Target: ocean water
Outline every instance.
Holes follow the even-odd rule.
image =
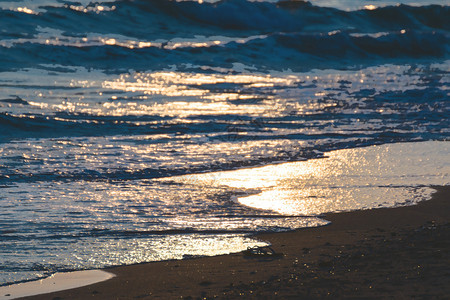
[[[242,0],[200,1],[143,0],[94,2],[86,1],[0,1],[0,285],[43,277],[56,272],[234,252],[265,243],[250,238],[254,232],[281,231],[328,224],[321,216],[329,212],[413,204],[429,198],[433,191],[426,186],[449,184],[449,160],[450,7],[447,1],[301,1],[252,1]]]

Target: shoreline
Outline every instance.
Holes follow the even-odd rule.
[[[154,299],[241,298],[293,298],[297,297],[322,298],[327,296],[343,298],[353,297],[362,298],[392,297],[397,298],[425,297],[444,298],[450,293],[450,276],[446,267],[450,262],[449,252],[450,242],[449,235],[450,186],[436,187],[432,199],[410,206],[326,214],[323,219],[331,221],[331,225],[280,233],[258,234],[254,238],[270,242],[274,251],[285,254],[282,258],[248,257],[241,253],[185,260],[154,262],[108,268],[103,270],[117,275],[112,279],[84,287],[28,297],[22,299],[83,299],[87,298],[104,299]]]
[[[114,277],[116,275],[100,270],[79,270],[81,271],[63,272],[59,272],[47,277],[37,280],[19,283],[0,287],[0,300],[15,299],[22,298],[28,296],[32,296],[76,288],[85,286],[108,280],[109,279]]]

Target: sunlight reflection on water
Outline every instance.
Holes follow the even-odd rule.
[[[237,202],[253,208],[269,210],[288,215],[319,215],[330,212],[386,207],[416,202],[429,198],[433,191],[428,185],[449,185],[450,160],[449,142],[424,142],[417,143],[390,144],[386,145],[333,151],[328,153],[326,158],[231,171],[219,172],[177,177],[176,181],[203,186],[227,186],[233,188],[254,190],[251,195],[238,197]]]

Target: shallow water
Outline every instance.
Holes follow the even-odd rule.
[[[315,1],[311,3],[231,0],[223,1],[112,1],[88,4],[44,0],[0,2],[0,91],[0,285],[49,275],[56,271],[73,270],[238,251],[257,244],[248,234],[263,231],[276,231],[327,224],[317,216],[326,212],[415,203],[429,197],[431,190],[422,185],[448,184],[448,111],[450,10],[444,1],[408,2],[396,7],[389,1]],[[384,165],[372,165],[379,157],[396,160]],[[393,167],[400,157],[407,170]],[[318,173],[297,173],[303,168],[322,171]],[[377,170],[376,174],[362,174],[366,169]]]
[[[429,198],[434,191],[430,186],[445,185],[450,184],[450,143],[433,141],[416,143],[399,143],[350,149],[338,150],[326,153],[326,158],[264,166],[239,170],[187,175],[167,178],[171,182],[179,182],[184,184],[197,186],[205,191],[214,186],[220,186],[248,191],[250,195],[239,195],[234,198],[240,204],[257,209],[272,211],[283,215],[298,216],[318,216],[332,212],[347,211],[404,205],[411,205]]]

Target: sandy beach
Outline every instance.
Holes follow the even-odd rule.
[[[450,299],[449,243],[450,148],[449,95],[450,79],[450,1],[434,0],[341,0],[132,0],[0,0],[0,239],[0,300],[27,299],[343,299],[351,298]],[[258,251],[272,251],[273,255],[254,253]]]
[[[412,298],[427,299],[445,299],[450,293],[449,251],[450,243],[449,217],[450,205],[450,187],[438,187],[433,199],[414,206],[386,209],[376,209],[325,215],[325,219],[330,220],[332,224],[323,227],[299,230],[291,232],[260,235],[256,238],[271,242],[273,250],[284,255],[276,258],[247,256],[242,253],[177,261],[157,262],[105,269],[117,276],[110,280],[85,287],[26,298],[31,299],[210,299],[214,298],[233,299],[293,299],[344,298],[369,299],[382,298],[408,299]]]

